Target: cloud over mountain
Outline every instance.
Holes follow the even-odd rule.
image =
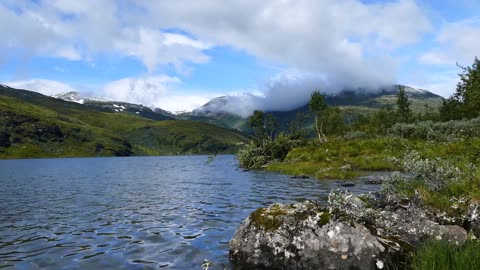
[[[424,2],[411,0],[373,1],[349,0],[237,0],[161,1],[139,0],[88,0],[78,1],[62,0],[42,1],[20,0],[4,0],[0,5],[0,31],[3,40],[0,49],[22,54],[21,62],[34,57],[57,58],[94,65],[98,59],[112,58],[133,59],[141,64],[140,68],[127,74],[123,73],[97,84],[96,94],[131,102],[160,105],[176,109],[188,109],[219,93],[204,91],[194,93],[182,89],[182,84],[196,68],[215,60],[212,51],[220,47],[227,47],[279,68],[278,75],[250,88],[256,92],[235,95],[251,103],[245,106],[266,109],[288,109],[305,101],[313,90],[332,92],[345,88],[374,88],[399,82],[406,66],[415,58],[422,65],[445,65],[470,59],[477,54],[480,41],[478,20],[465,20],[434,25],[431,14]],[[428,74],[417,80],[411,76],[407,78],[418,86],[440,88],[443,94],[448,92],[454,79],[456,71],[450,68],[447,74]],[[404,52],[417,44],[421,44],[419,51]],[[223,95],[239,89],[225,89]],[[425,43],[426,36],[436,39]],[[0,56],[0,63],[4,61],[6,56]],[[422,73],[422,67],[417,67],[418,73]],[[167,96],[172,102],[164,102]]]

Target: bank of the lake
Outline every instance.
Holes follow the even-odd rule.
[[[307,175],[319,179],[350,179],[367,174],[372,171],[391,171],[402,170],[401,161],[408,152],[417,151],[421,156],[430,160],[439,158],[450,161],[456,166],[463,168],[469,163],[480,164],[480,138],[453,139],[449,141],[439,141],[407,139],[395,137],[376,137],[372,138],[355,139],[333,138],[329,141],[321,144],[312,141],[310,145],[295,148],[290,151],[284,161],[275,161],[265,166],[266,170],[293,175]]]
[[[242,223],[231,243],[231,258],[235,261],[269,268],[310,269],[320,267],[335,269],[382,269],[387,266],[392,268],[433,269],[440,265],[444,269],[476,269],[480,261],[470,256],[478,243],[477,239],[480,235],[480,168],[480,138],[476,136],[445,136],[440,139],[403,138],[399,136],[370,136],[365,138],[347,139],[342,137],[332,138],[327,142],[320,143],[311,141],[290,149],[283,160],[271,160],[261,167],[268,171],[287,173],[300,180],[311,176],[320,179],[351,179],[375,170],[401,171],[405,174],[397,173],[374,182],[383,184],[379,192],[356,197],[352,194],[335,192],[330,194],[328,206],[323,206],[309,203],[292,205],[274,204],[254,212]],[[265,140],[261,145],[254,141],[239,156],[243,164],[262,164],[277,149],[283,149],[274,141]],[[452,129],[447,132],[470,132],[466,130]]]

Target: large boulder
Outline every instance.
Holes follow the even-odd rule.
[[[314,203],[306,203],[290,205],[275,204],[265,208],[260,208],[249,216],[238,229],[230,244],[230,260],[252,266],[273,269],[338,269],[347,268],[370,269],[377,263],[384,263],[376,260],[385,250],[384,246],[370,233],[369,229],[358,223],[332,219],[329,210]]]
[[[379,209],[370,207],[357,197],[350,195],[343,197],[340,208],[338,203],[333,202],[328,206],[323,206],[313,202],[300,203],[291,205],[275,204],[257,210],[247,217],[237,230],[233,238],[230,242],[230,259],[234,262],[254,268],[283,269],[383,269],[387,263],[400,258],[424,238],[444,239],[459,244],[466,240],[466,231],[458,226],[441,225],[429,220],[422,214],[414,209]]]

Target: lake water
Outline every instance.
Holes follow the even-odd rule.
[[[240,223],[255,209],[276,202],[291,203],[307,199],[324,201],[330,190],[339,186],[335,181],[322,181],[310,179],[293,179],[288,176],[266,172],[241,170],[233,156],[218,156],[210,163],[207,156],[179,156],[171,157],[93,158],[72,159],[0,160],[0,268],[35,269],[200,269],[204,259],[209,259],[219,265],[223,263],[230,269],[235,268],[228,262],[228,243]],[[358,185],[351,191],[364,192],[375,190],[377,186]]]

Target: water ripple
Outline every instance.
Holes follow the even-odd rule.
[[[199,269],[205,258],[233,267],[228,261],[228,242],[243,219],[256,208],[275,202],[289,203],[308,199],[323,201],[331,189],[339,187],[334,181],[298,180],[274,173],[239,170],[233,156],[219,156],[211,164],[206,164],[207,156],[180,157],[146,157],[124,158],[23,160],[0,161],[0,210],[0,267],[56,269],[68,268],[82,269]],[[378,187],[359,185],[353,191],[368,192]]]

